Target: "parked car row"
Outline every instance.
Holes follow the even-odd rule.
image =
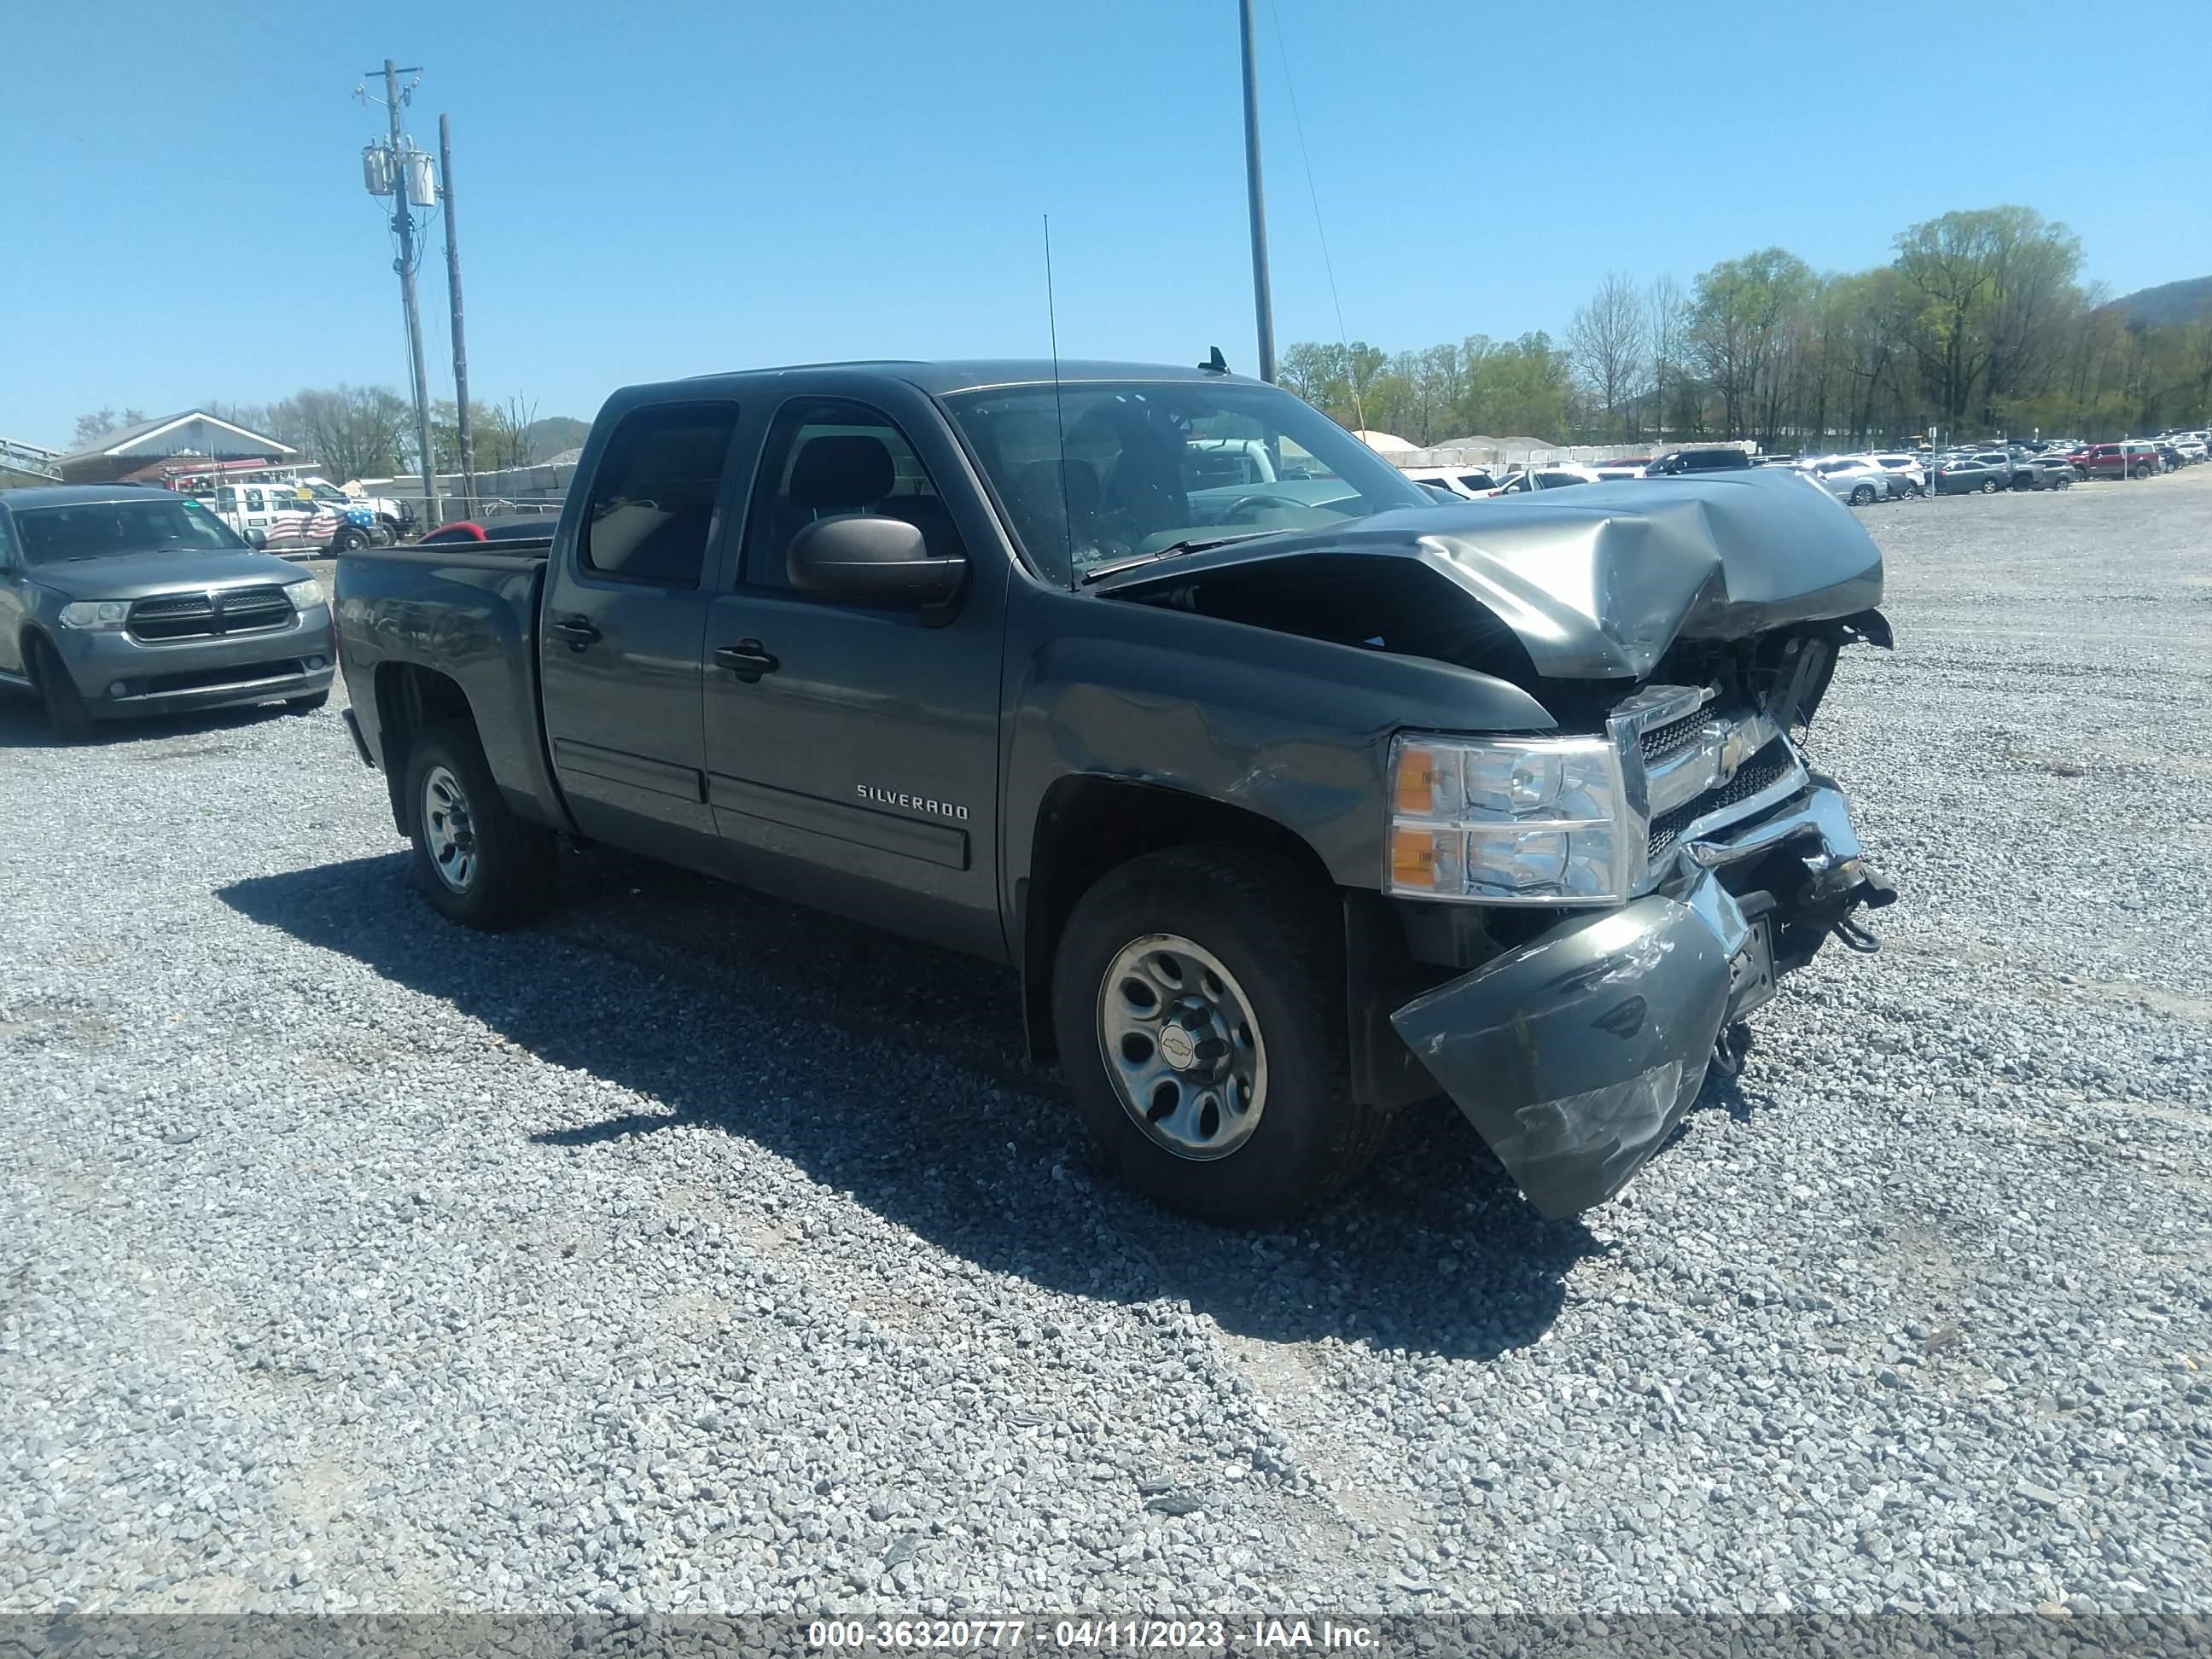
[[[1753,455],[1739,448],[1717,446],[1676,449],[1653,455],[1621,457],[1593,463],[1548,462],[1516,467],[1498,475],[1482,469],[1435,467],[1408,469],[1407,475],[1443,501],[1484,499],[1592,483],[1711,473],[1753,468],[1791,468],[1851,506],[1943,495],[2066,489],[2085,477],[2143,477],[2203,461],[2212,451],[2212,432],[2175,428],[2152,439],[2091,444],[2068,440],[1808,456],[1790,453]]]

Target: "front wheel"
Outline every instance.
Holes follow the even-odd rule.
[[[1052,1010],[1061,1060],[1073,1099],[1104,1161],[1127,1183],[1164,1206],[1217,1225],[1255,1227],[1279,1220],[1346,1186],[1366,1168],[1384,1139],[1393,1115],[1353,1101],[1349,1081],[1341,941],[1329,895],[1277,860],[1224,848],[1182,846],[1141,857],[1110,872],[1079,900],[1055,956]]]
[[[434,726],[419,735],[410,750],[405,782],[414,860],[421,884],[434,908],[451,920],[486,931],[500,931],[531,918],[550,900],[556,876],[556,843],[550,830],[520,820],[508,807],[489,769],[473,727],[464,720]]]
[[[32,635],[27,661],[52,733],[65,742],[83,741],[94,734],[94,720],[88,705],[55,646],[41,636]]]

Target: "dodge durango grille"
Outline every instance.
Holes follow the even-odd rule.
[[[289,625],[296,612],[282,586],[259,586],[185,594],[164,595],[139,600],[131,606],[127,626],[132,638],[154,642],[222,636],[271,629]]]

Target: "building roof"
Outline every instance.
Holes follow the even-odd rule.
[[[294,447],[199,410],[190,410],[105,434],[89,445],[59,457],[59,465],[103,456],[143,455],[151,459],[173,452],[151,446],[155,441],[181,425],[198,421],[236,434],[255,447],[274,454],[297,454]]]

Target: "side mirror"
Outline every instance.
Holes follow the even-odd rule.
[[[847,514],[817,520],[804,526],[792,539],[786,564],[792,586],[800,591],[883,604],[921,607],[947,603],[957,595],[965,574],[964,557],[929,557],[923,532],[913,524],[895,518]]]
[[[257,550],[264,550],[269,544],[265,532],[258,528],[248,528],[243,534],[243,538],[250,547]]]

